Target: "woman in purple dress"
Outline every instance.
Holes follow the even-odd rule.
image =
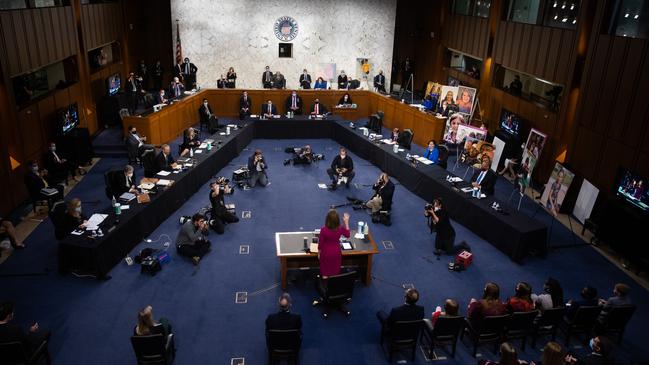
[[[320,264],[320,274],[322,279],[326,279],[330,276],[339,274],[341,269],[342,255],[339,239],[342,236],[349,238],[350,234],[349,225],[349,219],[350,217],[348,213],[343,213],[343,220],[344,228],[340,223],[340,218],[336,210],[332,209],[327,214],[325,224],[320,231],[318,246],[318,253]]]

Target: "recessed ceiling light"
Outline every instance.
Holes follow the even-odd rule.
[[[639,17],[639,16],[637,13],[635,16],[634,14],[634,19],[638,19]]]
[[[628,13],[627,13],[623,16],[626,18],[628,18],[630,14]]]
[[[561,6],[561,9],[565,9],[566,6],[565,3]]]
[[[557,7],[557,2],[554,2],[553,7],[557,8],[555,7]]]
[[[574,10],[575,5],[573,4],[571,4],[570,10]]]
[[[558,19],[558,15],[555,15],[553,19],[556,20]]]
[[[563,18],[562,21],[562,22],[566,23],[564,22],[567,22],[568,19],[567,18]]]
[[[573,19],[572,24],[576,24],[576,19]]]

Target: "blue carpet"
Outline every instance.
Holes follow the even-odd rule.
[[[357,187],[332,192],[318,188],[317,184],[327,182],[326,170],[339,145],[330,140],[309,140],[315,151],[325,153],[327,160],[311,166],[282,166],[284,148],[297,144],[297,140],[254,140],[242,154],[217,174],[230,177],[234,169],[244,164],[253,149],[261,147],[269,164],[270,186],[246,191],[238,190],[226,200],[236,204],[238,214],[249,209],[253,217],[228,226],[224,235],[211,234],[213,249],[197,268],[170,249],[172,260],[156,277],[139,275],[139,267],[120,263],[111,272],[112,280],[104,282],[70,276],[61,277],[56,272],[56,244],[51,223],[47,221],[39,226],[29,238],[30,247],[13,255],[0,269],[2,297],[16,301],[15,321],[26,325],[35,320],[53,332],[50,348],[55,364],[127,364],[136,362],[129,341],[139,308],[151,304],[157,317],[169,317],[176,334],[177,353],[176,364],[229,364],[232,357],[244,357],[247,365],[266,363],[264,318],[276,310],[276,301],[281,293],[274,237],[274,231],[310,230],[321,226],[329,205],[344,203],[349,194],[365,199],[371,195],[371,188],[362,185],[372,184],[381,171],[354,155]],[[422,212],[425,202],[396,183],[392,226],[370,225],[380,252],[374,259],[374,280],[369,288],[357,283],[349,319],[336,312],[326,321],[321,318],[319,309],[310,307],[316,293],[309,275],[295,274],[288,289],[294,300],[293,311],[301,314],[304,322],[304,340],[300,359],[306,364],[372,364],[388,363],[378,344],[380,328],[374,313],[401,304],[403,296],[402,284],[411,283],[421,291],[421,303],[429,314],[449,296],[459,300],[464,315],[470,297],[480,297],[485,282],[494,281],[500,285],[503,298],[512,295],[517,281],[528,281],[537,293],[549,275],[561,280],[567,298],[578,296],[580,288],[587,283],[595,287],[606,298],[617,281],[631,284],[631,297],[636,304],[649,302],[649,294],[594,250],[587,246],[551,251],[546,259],[531,257],[520,266],[456,222],[457,239],[468,241],[475,255],[474,264],[462,273],[448,272],[448,256],[437,262],[432,252],[434,236],[429,235]],[[83,199],[85,214],[108,207],[110,203],[103,193],[103,171],[123,166],[125,159],[103,158],[69,196]],[[148,237],[154,242],[139,244],[130,255],[145,247],[163,248],[164,242],[173,242],[179,228],[178,216],[192,214],[208,203],[208,184]],[[642,324],[649,322],[649,307],[640,306],[630,324],[618,354],[622,363],[649,358],[643,337],[645,329]],[[442,350],[437,354],[449,357],[448,364],[475,364],[466,346],[459,344],[455,361]],[[572,242],[569,230],[555,223],[551,241],[552,245]],[[512,185],[500,179],[496,195],[506,200]],[[540,350],[528,348],[520,357],[527,360],[539,360]],[[365,213],[341,207],[352,216],[352,223],[369,218]],[[535,203],[525,198],[522,208],[523,213],[531,215],[536,211]],[[234,304],[237,291],[249,292],[248,304]],[[549,224],[551,217],[541,210],[535,217]],[[239,255],[239,245],[250,245],[250,255]],[[479,350],[486,358],[496,358],[488,346]],[[394,242],[394,250],[385,250],[380,243],[386,240]],[[422,353],[418,351],[415,364],[426,363]],[[424,150],[417,146],[414,153]],[[583,349],[571,349],[582,354]]]

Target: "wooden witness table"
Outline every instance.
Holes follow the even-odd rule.
[[[438,118],[385,95],[365,90],[296,90],[303,102],[303,115],[308,113],[313,102],[316,98],[332,112],[346,120],[355,121],[361,118],[367,118],[378,111],[384,111],[383,126],[387,128],[411,129],[414,133],[413,141],[425,147],[430,139],[442,140],[446,120]],[[244,89],[203,89],[193,94],[187,95],[157,112],[149,110],[140,115],[123,117],[124,133],[129,125],[135,126],[141,136],[147,136],[147,143],[158,145],[170,142],[185,130],[199,122],[198,110],[204,98],[208,100],[214,114],[218,117],[239,118],[239,101]],[[251,114],[261,114],[261,104],[271,100],[277,107],[277,113],[286,114],[285,102],[292,90],[258,89],[246,90],[252,103]],[[336,107],[340,99],[347,92],[358,108],[340,108]]]
[[[319,268],[319,263],[318,254],[314,252],[304,252],[304,238],[307,237],[307,245],[310,246],[315,235],[313,231],[306,232],[277,232],[275,235],[277,254],[280,262],[281,280],[282,289],[286,290],[287,284],[287,274],[289,269],[314,268]],[[366,285],[370,285],[371,281],[372,263],[373,255],[378,253],[377,247],[370,233],[365,239],[358,239],[354,238],[355,231],[351,231],[349,241],[352,245],[353,249],[349,250],[342,250],[342,266],[358,268],[361,275],[362,282]]]

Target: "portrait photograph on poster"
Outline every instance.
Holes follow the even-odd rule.
[[[515,182],[522,193],[529,185],[531,175],[545,143],[547,136],[536,129],[532,129],[529,134],[523,151],[522,158],[523,162],[519,171],[518,177]]]
[[[448,143],[457,144],[463,140],[457,138],[458,130],[459,126],[465,124],[465,119],[463,115],[459,113],[456,113],[447,118],[445,130],[443,139]]]
[[[473,111],[474,104],[477,91],[476,89],[463,86],[459,86],[457,92],[456,103],[459,108],[459,112],[464,114],[471,115]]]
[[[568,190],[574,178],[574,173],[571,172],[558,162],[556,162],[552,172],[546,184],[541,198],[541,202],[544,207],[556,217],[560,212],[561,206]]]
[[[546,141],[547,135],[542,133],[536,129],[532,129],[528,137],[525,148],[527,152],[537,159],[538,159]]]
[[[448,104],[455,104],[455,100],[458,93],[458,87],[448,86],[442,86],[441,91],[439,104],[441,110],[445,110]]]
[[[464,124],[458,125],[456,140],[461,142],[465,137],[469,137],[474,138],[481,140],[486,140],[487,130],[472,126]]]
[[[367,58],[357,58],[356,61],[356,75],[358,79],[363,80],[369,80],[372,73],[372,66],[371,59]]]

